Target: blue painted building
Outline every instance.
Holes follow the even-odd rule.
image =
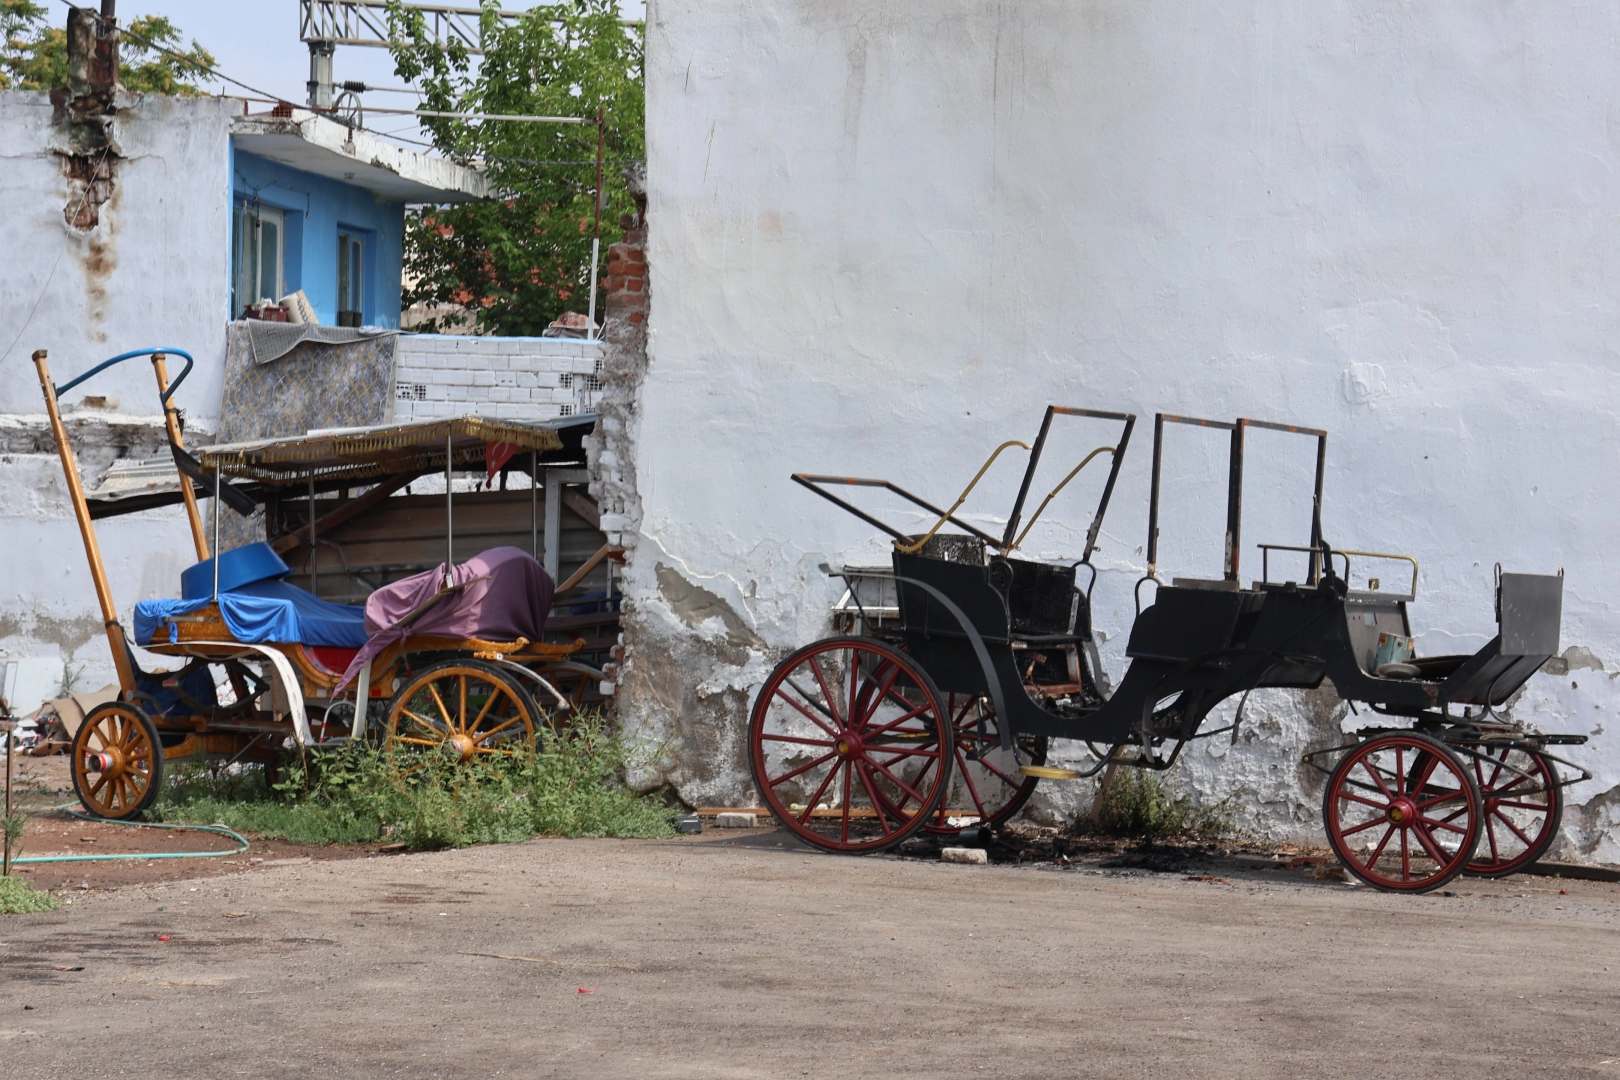
[[[243,116],[233,124],[231,143],[231,319],[237,319],[247,305],[303,291],[321,325],[398,327],[401,308],[404,210],[407,204],[462,202],[484,197],[488,190],[481,174],[441,159],[415,154],[301,109],[286,115]]]

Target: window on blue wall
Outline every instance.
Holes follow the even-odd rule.
[[[238,202],[233,213],[232,292],[232,318],[240,318],[246,308],[261,301],[275,302],[284,295],[285,221],[282,211]]]
[[[338,303],[337,322],[339,326],[358,327],[364,323],[364,306],[365,260],[363,237],[356,233],[340,232],[338,248]]]

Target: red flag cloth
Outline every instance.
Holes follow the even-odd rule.
[[[487,442],[485,451],[486,469],[486,488],[491,486],[494,475],[504,467],[518,452],[520,448],[516,444],[504,442]]]

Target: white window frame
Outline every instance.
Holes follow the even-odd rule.
[[[233,215],[236,228],[233,291],[237,302],[233,317],[240,318],[244,309],[260,300],[278,301],[285,293],[286,215],[279,209],[238,202]],[[275,225],[276,247],[274,254],[274,274],[273,291],[267,291],[263,280],[261,251],[263,240],[263,228],[265,221]]]
[[[355,311],[364,322],[365,313],[367,260],[365,232],[357,229],[339,228],[338,300],[336,310],[340,312]],[[343,286],[344,268],[347,264],[349,283],[348,296]],[[358,305],[352,308],[345,305],[357,297],[351,294],[358,294]],[[353,257],[358,248],[358,258]]]

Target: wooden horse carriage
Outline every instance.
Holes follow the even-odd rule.
[[[457,565],[454,558],[455,471],[484,470],[489,453],[530,455],[531,471],[564,446],[554,428],[476,418],[355,429],[207,448],[194,456],[186,450],[173,396],[193,366],[189,354],[169,347],[124,353],[59,387],[52,382],[43,350],[34,359],[117,670],[119,699],[93,710],[79,727],[72,750],[73,783],[86,810],[100,816],[127,820],[149,807],[158,795],[166,763],[192,757],[273,765],[286,748],[333,747],[354,739],[374,739],[390,752],[444,752],[459,760],[526,752],[538,734],[582,705],[599,703],[607,687],[599,670],[574,660],[585,641],[547,642],[540,633],[497,640],[418,633],[412,627],[484,582],[486,591],[545,573],[522,552]],[[181,599],[137,603],[132,637],[118,618],[87,499],[59,408],[60,395],[116,363],[150,355],[198,563],[183,573]],[[309,542],[316,540],[318,495],[369,488],[347,506],[361,513],[415,477],[439,473],[445,484],[445,562],[436,572],[444,582],[421,607],[401,620],[387,645],[355,664],[369,640],[362,608],[328,602],[284,580],[290,569],[267,543],[250,544],[212,557],[197,494],[212,495],[214,548],[219,546],[221,504],[243,514],[282,496],[307,494]],[[132,646],[178,662],[172,670],[143,670]],[[611,553],[604,547],[556,591],[564,593]],[[184,357],[186,367],[171,387],[167,371],[167,355]]]
[[[782,660],[766,681],[751,711],[750,756],[755,783],[772,814],[807,842],[830,851],[856,853],[889,850],[922,830],[950,836],[968,825],[995,828],[1024,806],[1041,780],[1079,780],[1112,765],[1167,770],[1188,743],[1241,725],[1243,702],[1227,727],[1203,730],[1205,718],[1224,700],[1262,688],[1312,689],[1329,679],[1340,697],[1378,717],[1339,745],[1308,754],[1307,762],[1329,772],[1323,799],[1324,826],[1334,851],[1356,877],[1380,888],[1405,892],[1435,889],[1461,872],[1497,876],[1524,869],[1544,853],[1557,834],[1564,786],[1589,776],[1546,749],[1586,738],[1536,734],[1496,711],[1558,650],[1563,575],[1497,573],[1497,634],[1474,655],[1415,657],[1407,608],[1417,592],[1417,563],[1407,556],[1333,549],[1322,536],[1321,512],[1327,433],[1246,419],[1222,422],[1159,414],[1155,426],[1146,574],[1137,584],[1138,612],[1125,650],[1131,664],[1116,687],[1103,671],[1092,623],[1093,553],[1135,420],[1133,415],[1050,406],[1033,447],[1011,442],[1031,453],[1003,535],[994,536],[956,515],[990,461],[948,511],[884,480],[797,474],[793,479],[889,535],[891,567],[829,569],[845,579],[846,633],[807,645]],[[1158,580],[1159,499],[1165,428],[1186,423],[1231,434],[1223,577]],[[1033,521],[1018,529],[1053,419],[1071,417],[1122,425],[1116,444],[1093,451],[1045,498],[1036,518],[1090,460],[1107,454],[1111,467],[1077,562],[1047,563],[1016,557]],[[1246,587],[1239,580],[1246,434],[1257,429],[1305,435],[1317,441],[1310,539],[1303,545],[1262,544],[1263,576]],[[883,488],[936,520],[922,536],[905,533],[834,493],[841,488]],[[1351,559],[1405,561],[1412,571],[1406,592],[1350,587]],[[1081,740],[1095,762],[1083,771],[1047,766],[1049,739]],[[1271,554],[1281,551],[1305,555],[1305,580],[1270,580]],[[1157,594],[1142,608],[1141,587],[1151,582]]]

